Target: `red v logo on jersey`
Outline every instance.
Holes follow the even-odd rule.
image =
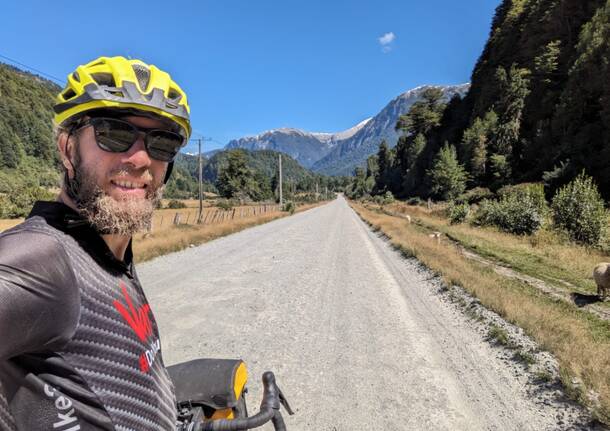
[[[127,286],[122,282],[119,283],[126,301],[126,306],[118,300],[114,300],[113,304],[142,342],[146,342],[146,340],[152,333],[152,325],[149,315],[151,310],[149,304],[144,304],[136,309],[127,291]]]

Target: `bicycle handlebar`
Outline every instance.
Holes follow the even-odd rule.
[[[290,415],[294,414],[282,392],[276,383],[274,374],[268,371],[263,374],[262,380],[263,382],[263,396],[259,413],[249,418],[228,420],[224,419],[211,421],[203,423],[202,431],[232,431],[247,430],[253,428],[259,427],[271,420],[276,431],[286,431],[286,427],[279,408],[283,406]]]

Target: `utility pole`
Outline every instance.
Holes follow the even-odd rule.
[[[283,195],[282,176],[282,161],[281,154],[279,154],[279,202],[281,207],[283,204]]]
[[[198,171],[199,193],[199,211],[197,221],[198,225],[200,223],[203,215],[203,199],[202,176],[202,172],[203,168],[202,166],[203,162],[202,157],[202,146],[203,142],[212,140],[212,138],[207,138],[203,137],[205,138],[193,139],[192,141],[198,141]]]
[[[199,190],[199,202],[198,225],[201,221],[202,216],[203,212],[203,201],[202,178],[202,159],[201,144],[202,140],[198,139],[199,154],[198,157],[198,166],[199,172],[198,170]]]
[[[318,198],[318,182],[316,182],[316,193],[315,191],[316,195],[316,201]]]

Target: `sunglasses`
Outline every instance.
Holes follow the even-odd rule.
[[[153,128],[151,129],[138,127],[126,121],[114,118],[98,117],[94,117],[86,120],[78,125],[77,130],[89,126],[93,127],[98,147],[105,151],[116,153],[126,152],[134,145],[141,133],[144,133],[144,140],[146,151],[151,158],[159,161],[168,162],[172,162],[184,143],[184,139],[180,134],[167,130]]]

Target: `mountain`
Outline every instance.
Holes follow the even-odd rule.
[[[267,131],[255,136],[245,137],[231,141],[226,145],[225,149],[241,148],[253,151],[260,150],[272,150],[282,152],[289,155],[304,166],[322,174],[335,175],[351,175],[356,166],[364,164],[367,157],[376,152],[381,141],[385,139],[392,148],[396,144],[398,136],[394,129],[396,123],[399,117],[407,112],[412,104],[420,100],[422,94],[428,86],[421,86],[406,92],[395,98],[374,117],[368,118],[351,128],[342,132],[332,133],[309,132],[293,128],[283,128]],[[442,87],[447,101],[455,94],[464,95],[468,90],[469,84]]]
[[[289,155],[296,160],[303,166],[309,168],[317,161],[330,152],[339,141],[349,138],[359,131],[370,119],[368,119],[345,131],[337,133],[313,133],[291,128],[283,128],[267,131],[255,136],[246,137],[231,141],[226,145],[225,149],[233,149],[240,148],[252,151],[263,150],[271,150],[281,152]]]
[[[362,125],[356,133],[337,142],[332,150],[312,166],[312,170],[325,174],[334,175],[350,175],[356,166],[364,165],[367,157],[377,152],[380,142],[385,139],[390,147],[394,147],[398,139],[398,135],[395,129],[396,122],[401,115],[406,114],[411,106],[416,102],[420,100],[423,93],[429,86],[420,86],[404,93],[394,99],[387,105],[374,117]],[[469,83],[455,86],[436,86],[443,89],[444,99],[448,102],[455,94],[462,96],[466,94],[469,88]]]

